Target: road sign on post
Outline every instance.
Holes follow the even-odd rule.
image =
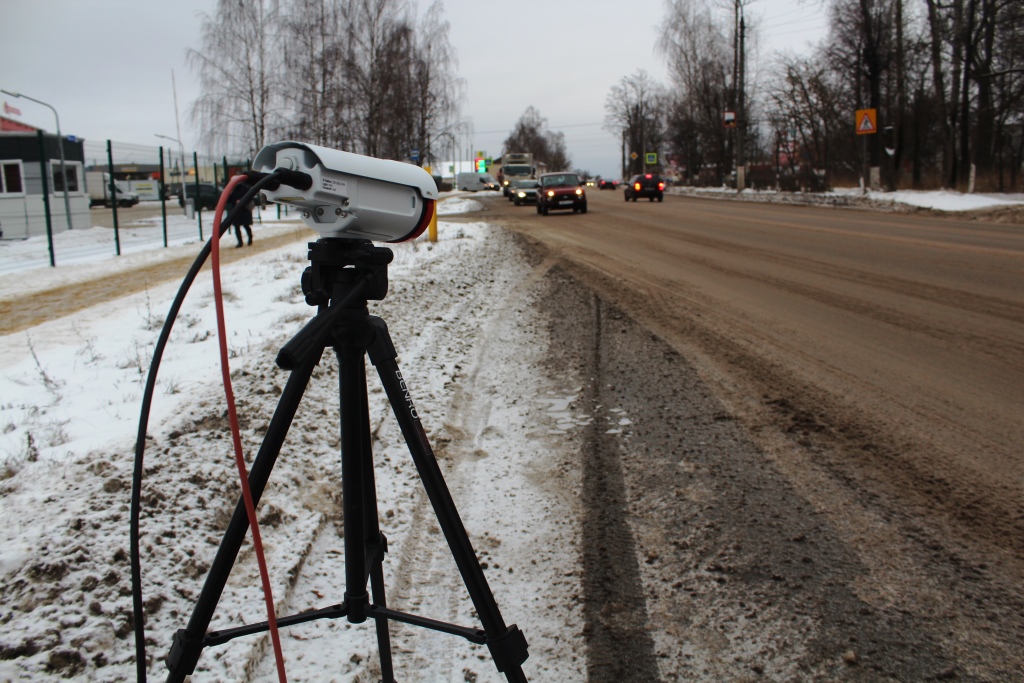
[[[645,165],[655,165],[658,163],[657,160],[658,154],[651,152],[647,152],[645,155]]]
[[[873,134],[877,133],[877,110],[873,108],[867,109],[856,110],[855,120],[856,134],[861,135]]]

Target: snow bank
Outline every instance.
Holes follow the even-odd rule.
[[[743,199],[756,201],[758,197],[763,197],[765,201],[787,196],[809,198],[817,197],[844,197],[854,199],[859,198],[951,212],[960,212],[1014,205],[1024,205],[1024,195],[1004,194],[968,194],[944,190],[936,191],[915,191],[907,190],[892,192],[870,191],[866,194],[860,188],[836,188],[832,191],[819,194],[807,193],[786,194],[773,190],[759,190],[747,189],[742,192]],[[675,190],[685,194],[715,196],[736,196],[736,190],[728,187],[693,187],[679,186]]]
[[[960,212],[1004,206],[1024,204],[1024,198],[1016,195],[996,195],[968,194],[944,190],[934,191],[919,191],[905,190],[893,192],[869,191],[866,195],[858,188],[837,188],[833,193],[825,193],[840,196],[866,196],[869,200],[895,203],[950,212]]]

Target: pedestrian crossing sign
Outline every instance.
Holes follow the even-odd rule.
[[[867,109],[856,110],[855,121],[857,135],[875,134],[877,131],[877,110],[873,108]]]

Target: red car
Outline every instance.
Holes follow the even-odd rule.
[[[547,215],[550,210],[559,210],[570,209],[574,212],[587,213],[587,203],[585,190],[576,174],[569,172],[542,174],[539,178],[537,201],[537,212],[542,215]]]

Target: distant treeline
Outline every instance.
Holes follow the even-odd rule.
[[[673,161],[687,182],[713,184],[728,182],[738,162],[750,168],[749,180],[763,169],[818,185],[854,181],[871,165],[881,170],[881,183],[888,187],[933,187],[1009,191],[1024,187],[1024,1],[1008,0],[829,0],[829,35],[808,55],[776,54],[759,61],[750,47],[758,30],[747,7],[758,8],[748,0],[735,0],[727,12],[709,0],[668,0],[659,47],[669,66],[670,85],[658,84],[642,71],[622,79],[610,92],[606,103],[608,128],[621,133],[626,151],[659,151]],[[877,110],[876,135],[855,136],[854,111],[871,108]],[[624,176],[636,171],[636,163],[625,158]]]

